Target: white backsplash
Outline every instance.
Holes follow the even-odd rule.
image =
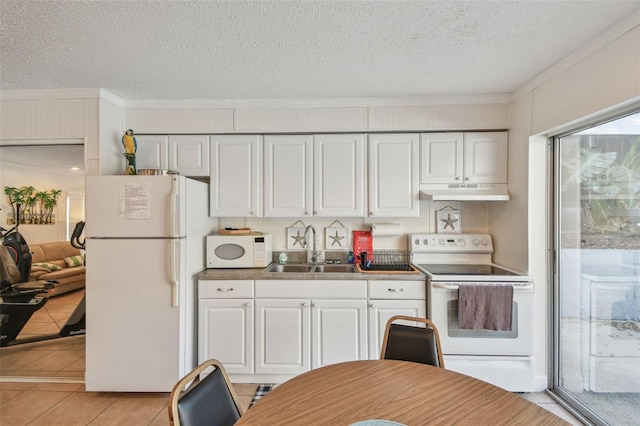
[[[340,225],[331,223],[338,219],[345,227],[349,228],[348,236],[349,242],[344,246],[347,251],[351,246],[352,235],[350,231],[357,230],[369,231],[371,223],[397,223],[402,225],[402,234],[398,236],[377,236],[373,238],[374,249],[407,249],[407,233],[426,233],[436,232],[435,223],[436,211],[448,206],[461,210],[462,232],[467,233],[490,233],[488,226],[488,211],[487,202],[450,202],[420,201],[420,217],[414,218],[342,218],[338,217],[324,218],[219,218],[219,228],[231,227],[236,228],[249,227],[254,230],[273,234],[273,251],[279,251],[286,248],[286,228],[291,227],[296,221],[301,220],[306,226],[313,225],[318,236],[317,245],[317,250],[326,250],[325,233],[325,227]],[[298,222],[295,226],[302,226]]]

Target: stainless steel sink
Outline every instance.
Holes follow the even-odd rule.
[[[347,265],[326,264],[322,265],[315,265],[313,272],[320,273],[355,273],[356,270],[353,265]]]
[[[312,271],[314,265],[293,264],[289,264],[283,265],[277,264],[270,267],[266,272],[293,273],[307,273]]]
[[[353,273],[357,272],[353,265],[341,264],[327,264],[319,265],[295,264],[286,264],[284,265],[276,264],[269,267],[265,272],[280,273]]]

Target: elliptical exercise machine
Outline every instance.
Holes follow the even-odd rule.
[[[0,227],[0,236],[3,240],[0,250],[0,347],[70,336],[81,334],[85,334],[85,298],[82,299],[59,333],[45,335],[22,339],[16,339],[23,328],[35,312],[44,307],[48,300],[47,291],[54,287],[55,281],[29,281],[32,259],[31,253],[23,236],[19,233],[18,228],[20,221],[20,206],[18,203],[16,211],[16,225],[8,231]],[[84,222],[80,222],[76,226],[72,235],[71,242],[73,247],[84,249],[84,241],[79,241],[84,227]]]

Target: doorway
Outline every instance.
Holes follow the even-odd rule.
[[[553,391],[580,413],[596,425],[636,425],[640,414],[640,112],[636,111],[554,138],[555,172],[555,257],[553,343]]]
[[[15,225],[13,212],[5,188],[32,187],[42,192],[54,189],[61,191],[56,206],[48,222],[30,220],[19,224],[19,230],[29,245],[55,241],[69,241],[75,223],[84,219],[84,202],[85,158],[83,140],[61,140],[40,141],[0,141],[0,187],[3,191],[0,203],[0,226],[9,229]],[[8,346],[0,348],[0,380],[52,381],[84,381],[84,335],[76,335]],[[18,336],[18,340],[57,334],[64,325],[84,295],[84,288],[47,299],[46,303],[30,317]]]

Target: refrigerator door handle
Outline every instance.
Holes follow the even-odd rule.
[[[178,273],[180,266],[181,261],[180,257],[180,253],[178,245],[180,243],[179,240],[173,240],[171,243],[171,256],[170,267],[171,293],[171,306],[176,308],[179,304],[179,297],[180,283]]]
[[[179,207],[178,179],[174,176],[172,176],[172,184],[170,196],[169,221],[170,225],[172,228],[170,231],[172,237],[178,237],[180,225],[177,220],[178,214],[177,210]]]

